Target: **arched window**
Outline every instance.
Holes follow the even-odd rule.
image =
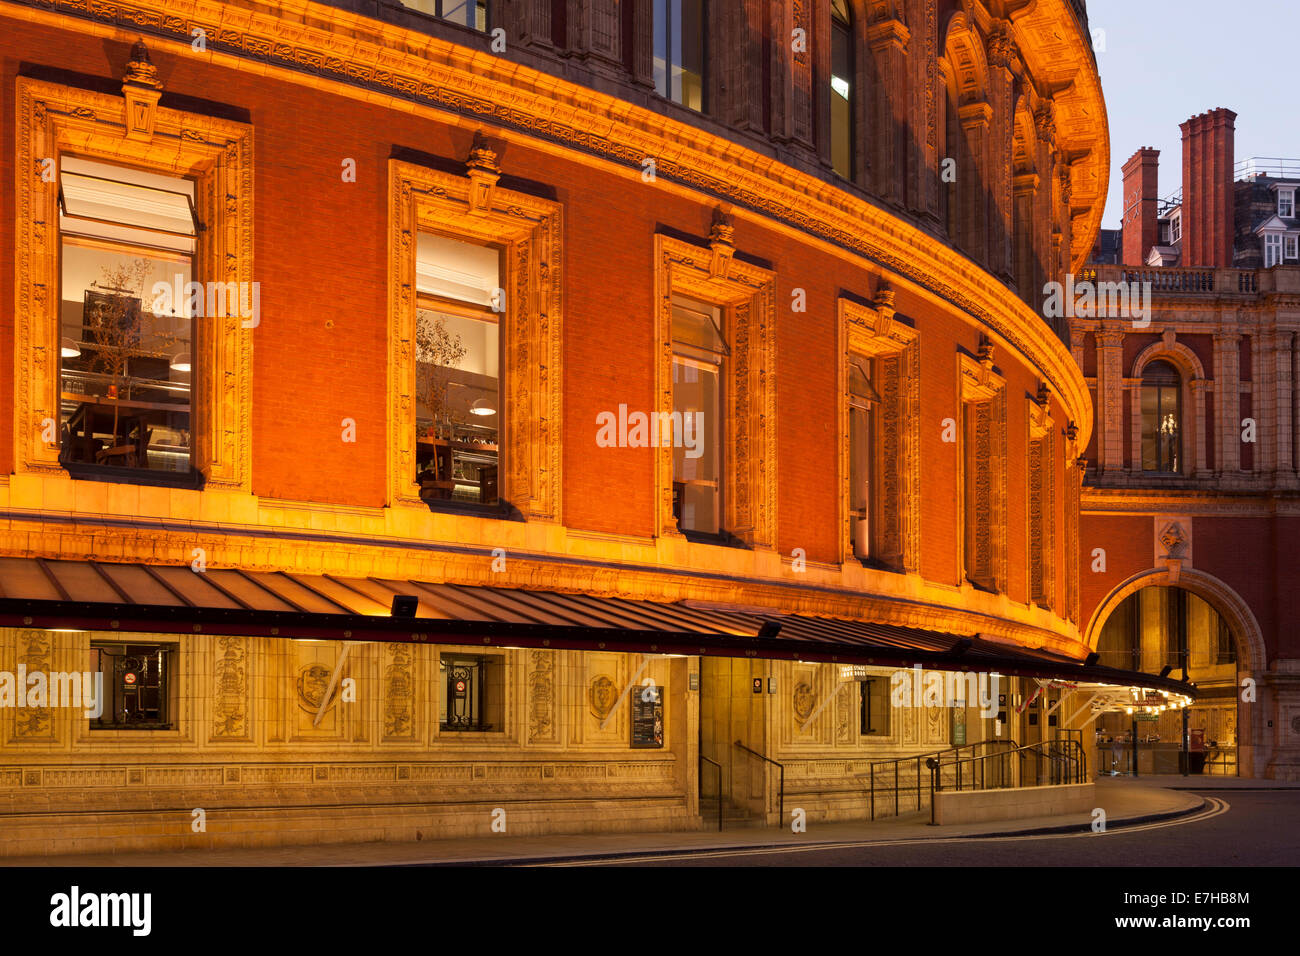
[[[1182,461],[1181,425],[1182,421],[1181,398],[1181,378],[1177,370],[1167,361],[1158,360],[1150,363],[1143,372],[1141,395],[1142,436],[1142,467],[1144,471],[1172,473],[1181,473]]]
[[[706,4],[706,0],[654,0],[654,73],[656,89],[659,94],[698,111],[704,111]]]
[[[854,65],[851,17],[847,0],[832,0],[831,112],[830,117],[832,166],[835,172],[845,178],[853,178],[853,151],[852,88]]]

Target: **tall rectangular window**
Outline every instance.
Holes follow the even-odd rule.
[[[60,370],[61,462],[82,477],[95,477],[87,468],[189,473],[193,468],[191,423],[194,358],[192,329],[208,298],[201,286],[192,286],[197,237],[193,181],[64,155],[60,160],[59,227],[61,253]]]
[[[1300,258],[1298,254],[1298,237],[1294,235],[1288,235],[1284,237],[1284,247],[1285,259],[1288,261],[1294,261]]]
[[[659,94],[698,111],[703,111],[706,46],[706,0],[654,0],[654,72],[656,89]]]
[[[874,360],[855,354],[849,358],[849,424],[850,512],[853,548],[856,557],[865,560],[876,557],[873,539],[876,529],[878,509],[876,505],[876,454],[877,418],[881,400],[874,383]]]
[[[1280,188],[1278,192],[1278,215],[1283,218],[1293,218],[1295,214],[1295,189]]]
[[[681,531],[715,535],[722,533],[722,376],[728,349],[721,330],[721,309],[681,296],[674,296],[672,309],[673,379],[673,485],[674,515]],[[661,421],[658,439],[661,444],[667,440],[667,428]]]
[[[1276,265],[1281,261],[1282,255],[1282,235],[1275,233],[1267,233],[1264,237],[1264,246],[1265,250],[1264,261],[1265,268],[1270,268]]]
[[[425,501],[448,501],[487,505],[497,505],[501,447],[500,371],[503,342],[500,322],[504,291],[500,289],[500,250],[432,233],[420,233],[417,245],[416,413],[416,477]]]
[[[851,15],[846,0],[833,0],[832,6],[831,120],[831,148],[833,169],[839,176],[852,178],[852,80],[854,59]]]

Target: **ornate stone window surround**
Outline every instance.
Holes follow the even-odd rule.
[[[672,304],[674,294],[682,294],[722,308],[723,331],[730,348],[723,399],[723,530],[750,548],[771,549],[775,544],[776,486],[774,272],[734,259],[730,224],[715,220],[710,248],[656,234],[654,246],[658,316],[655,326],[655,413],[669,417],[673,410],[673,379]],[[672,511],[673,460],[671,447],[660,447],[655,452],[656,535],[682,538]]]
[[[1006,591],[1007,543],[1006,381],[993,371],[992,348],[987,343],[981,347],[979,359],[959,353],[958,374],[958,394],[961,410],[960,500],[962,559],[961,564],[963,579],[970,584],[1000,593]]]
[[[877,413],[871,452],[873,476],[871,492],[874,497],[876,528],[872,540],[881,550],[874,558],[891,570],[913,572],[919,569],[920,547],[919,332],[895,319],[893,291],[881,290],[872,308],[841,297],[838,303],[839,356],[839,444],[841,563],[854,561],[851,512],[849,395],[851,354],[876,360],[878,382],[873,382],[882,400]]]
[[[21,77],[17,81],[17,190],[14,444],[16,473],[66,474],[59,460],[58,432],[48,424],[59,420],[60,315],[61,288],[58,177],[42,175],[46,169],[58,170],[61,154],[194,179],[196,216],[201,225],[194,262],[198,282],[253,282],[252,128],[246,124],[158,106],[161,90],[146,59],[132,63],[122,97]],[[251,382],[253,329],[235,315],[209,316],[195,320],[194,468],[203,474],[206,487],[249,491],[251,475]]]
[[[387,505],[427,509],[415,480],[416,420],[415,332],[417,319],[416,256],[418,233],[428,231],[501,247],[505,254],[504,280],[502,407],[501,497],[528,520],[561,521],[562,207],[557,203],[495,186],[495,175],[470,163],[469,177],[445,173],[390,159],[388,406],[390,410],[387,465]]]

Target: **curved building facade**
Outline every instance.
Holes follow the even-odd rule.
[[[1106,114],[1082,3],[668,0],[189,3],[2,0],[0,137],[2,300],[0,483],[0,670],[103,673],[105,706],[96,717],[49,701],[0,710],[0,793],[22,834],[10,852],[421,837],[489,832],[502,808],[512,831],[701,826],[702,794],[755,817],[777,818],[775,761],[814,819],[862,815],[864,760],[937,749],[999,733],[1046,734],[1005,701],[996,721],[939,708],[878,710],[890,668],[920,657],[762,644],[802,634],[794,619],[967,638],[991,650],[1068,662],[1089,654],[1080,623],[1078,519],[1081,459],[1093,428],[1092,402],[1063,321],[1040,316],[1036,291],[1080,267],[1095,241],[1110,169]],[[391,627],[409,611],[415,620],[387,641],[356,621]],[[194,807],[209,807],[206,831],[190,827]]]

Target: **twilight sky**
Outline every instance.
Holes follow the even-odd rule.
[[[1140,146],[1161,149],[1159,195],[1165,197],[1181,187],[1181,134],[1178,125],[1194,115],[1222,106],[1236,112],[1236,160],[1258,156],[1300,159],[1300,70],[1300,2],[1289,0],[1155,0],[1088,0],[1087,5],[1108,113],[1111,138],[1111,182],[1102,227],[1120,227],[1122,165]]]

